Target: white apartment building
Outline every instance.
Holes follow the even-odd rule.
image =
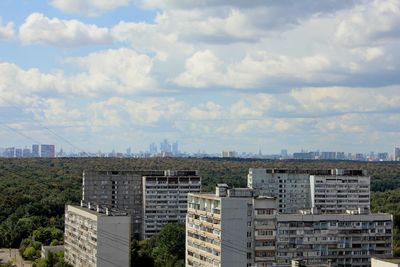
[[[277,266],[290,266],[292,260],[300,260],[308,265],[317,266],[322,266],[330,263],[332,267],[370,266],[370,258],[375,255],[390,256],[392,244],[392,215],[384,214],[359,214],[353,210],[345,214],[331,214],[313,213],[309,210],[296,214],[279,214],[277,210],[278,204],[276,198],[272,197],[259,196],[257,190],[247,189],[227,189],[227,185],[219,185],[215,194],[189,194],[188,201],[188,211],[186,225],[186,266],[254,266],[258,267]]]
[[[310,184],[312,208],[316,208],[322,213],[343,213],[347,210],[355,210],[359,209],[363,212],[369,212],[370,208],[370,177],[364,175],[362,171],[337,170],[332,170],[332,175],[310,175]]]
[[[186,266],[268,266],[274,262],[276,251],[275,242],[276,228],[276,199],[272,197],[256,197],[253,190],[245,188],[243,189],[233,189],[227,190],[227,185],[218,185],[216,194],[189,194],[188,203],[188,210],[186,226]]]
[[[65,222],[64,253],[65,261],[76,267],[104,267],[119,266],[124,267],[130,265],[130,240],[131,218],[126,214],[104,211],[107,213],[101,213],[99,207],[94,210],[83,207],[67,205],[65,211]]]
[[[159,231],[161,226],[165,224],[165,221],[173,221],[170,216],[177,216],[175,221],[183,220],[184,215],[183,212],[186,212],[186,196],[188,192],[200,192],[201,179],[197,171],[173,170],[157,170],[109,171],[85,170],[83,173],[82,200],[93,205],[98,205],[105,208],[118,210],[126,212],[132,217],[132,236],[137,239],[142,239],[150,236]],[[147,206],[146,202],[148,200],[153,202]],[[166,209],[166,205],[171,211],[170,215]],[[156,179],[156,185],[152,184],[154,179]],[[180,219],[177,214],[182,212]],[[190,185],[184,184],[189,180]],[[178,185],[171,184],[178,181]],[[176,200],[181,203],[172,203]],[[160,197],[169,195],[163,199]],[[159,203],[153,203],[156,199]],[[185,210],[181,210],[184,205]],[[170,196],[168,192],[171,194],[177,193]],[[196,185],[192,183],[196,181]]]
[[[361,170],[344,170],[340,169],[324,170],[301,170],[250,168],[248,176],[248,187],[256,190],[260,195],[273,196],[278,198],[278,213],[295,213],[301,209],[317,208],[323,213],[342,213],[349,209],[361,209],[365,212],[369,212],[370,200],[370,177],[366,173]]]
[[[392,252],[392,215],[384,214],[310,214],[277,214],[277,226],[276,246],[277,250],[276,259],[276,263],[282,265],[286,265],[290,264],[291,260],[301,258],[307,265],[312,265],[325,264],[330,262],[331,266],[340,267],[369,267],[371,256],[390,256]]]
[[[143,194],[143,208],[144,216],[143,231],[142,235],[144,239],[147,239],[158,233],[165,224],[172,223],[184,223],[186,218],[187,206],[187,195],[191,192],[201,192],[201,180],[196,171],[167,171],[166,176],[142,176]]]
[[[310,178],[308,172],[302,171],[283,169],[250,168],[249,170],[247,183],[249,188],[255,189],[260,195],[277,197],[278,201],[278,213],[295,213],[297,210],[311,207],[310,187]]]

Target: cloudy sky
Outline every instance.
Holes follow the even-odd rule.
[[[0,147],[29,145],[34,142],[56,144],[68,150],[79,148],[88,151],[123,150],[131,145],[133,151],[146,150],[149,143],[164,139],[179,140],[182,150],[218,152],[224,149],[269,153],[279,152],[284,147],[290,152],[306,149],[336,150],[349,152],[392,151],[394,146],[400,144],[400,0],[201,0],[1,0],[0,5]]]

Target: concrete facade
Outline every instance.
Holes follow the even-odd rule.
[[[132,236],[137,239],[147,238],[154,234],[159,232],[160,228],[169,221],[173,222],[184,221],[186,210],[186,201],[188,192],[200,192],[201,179],[197,171],[156,170],[144,171],[139,170],[135,171],[97,171],[85,170],[83,174],[83,182],[82,199],[84,203],[89,203],[102,207],[127,212],[132,218]],[[171,216],[178,216],[172,219]],[[178,185],[174,184],[176,180]],[[184,183],[189,182],[189,185]],[[180,203],[173,203],[176,201]]]
[[[142,235],[144,239],[147,239],[158,233],[161,229],[163,225],[170,223],[184,223],[186,218],[187,206],[187,194],[191,192],[201,192],[201,181],[197,171],[167,171],[165,176],[142,176],[143,194],[143,212],[144,216],[143,231]]]
[[[277,266],[291,266],[292,259],[308,266],[319,266],[348,267],[352,266],[369,267],[371,256],[391,256],[392,242],[393,219],[392,215],[363,213],[355,210],[350,210],[346,213],[324,214],[315,209],[301,210],[292,214],[278,212],[279,204],[277,197],[259,196],[259,191],[247,188],[237,189],[228,189],[227,185],[221,184],[217,186],[216,194],[188,194],[188,209],[186,225],[186,266],[254,266],[258,267]]]
[[[87,267],[130,266],[130,241],[131,217],[125,214],[106,213],[102,213],[83,207],[67,205],[65,212],[65,224],[64,253],[65,261],[76,267]]]
[[[252,250],[246,246],[251,242],[251,229],[247,222],[251,222],[251,215],[248,214],[248,207],[251,203],[251,198],[235,198],[217,197],[211,194],[189,194],[188,199],[188,210],[186,226],[186,266],[245,266],[252,261],[247,256]]]
[[[277,197],[278,201],[278,212],[283,213],[295,213],[297,210],[311,207],[310,184],[309,173],[301,171],[297,171],[284,169],[269,169],[257,168],[259,169],[250,168],[248,176],[248,188],[252,188],[259,192],[260,195]]]
[[[370,177],[357,174],[353,175],[328,175],[330,176],[322,175],[310,175],[310,184],[312,208],[316,208],[323,213],[343,213],[347,210],[355,210],[360,209],[364,212],[369,212],[370,206]]]
[[[323,264],[330,261],[332,266],[342,267],[361,266],[366,267],[370,266],[370,259],[372,255],[383,255],[390,256],[392,248],[392,236],[393,220],[392,215],[384,214],[292,214],[279,214],[277,217],[277,233],[276,244],[277,248],[276,261],[279,264],[289,264],[293,258],[302,258],[306,264]]]
[[[323,213],[343,213],[347,210],[352,209],[361,209],[365,212],[369,212],[370,200],[370,177],[364,172],[360,170],[344,170],[340,169],[324,170],[301,170],[250,168],[247,181],[248,187],[254,189],[261,195],[278,197],[278,213],[295,213],[301,209],[317,208]]]

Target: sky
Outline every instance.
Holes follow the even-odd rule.
[[[101,151],[122,150],[131,147],[132,151],[147,150],[150,142],[158,143],[165,138],[180,142],[180,149],[191,152],[199,151],[218,152],[225,150],[271,153],[286,149],[290,152],[319,149],[323,151],[367,152],[393,151],[394,146],[400,145],[400,0],[394,0],[201,0],[1,0],[0,5],[0,147],[29,145],[33,143],[53,143],[65,150]]]

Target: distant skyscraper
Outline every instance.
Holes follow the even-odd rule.
[[[33,144],[32,147],[32,157],[38,157],[40,156],[39,151],[39,145],[35,144]]]
[[[396,147],[394,153],[394,160],[396,161],[400,161],[400,147]]]
[[[15,157],[15,148],[13,147],[9,147],[11,148],[6,148],[4,154],[5,157],[9,157],[11,158]]]
[[[178,155],[179,154],[178,141],[177,141],[173,143],[172,146],[172,152],[174,155]]]
[[[152,154],[156,154],[157,152],[157,145],[155,143],[151,143],[149,146],[149,153]]]
[[[55,146],[53,145],[42,144],[41,147],[41,157],[52,158],[56,157],[55,156]]]
[[[286,149],[282,149],[281,152],[281,156],[284,157],[288,157],[288,151]]]
[[[24,148],[23,151],[23,157],[31,157],[32,155],[31,154],[31,150],[28,148]]]
[[[160,152],[163,153],[170,153],[171,151],[171,146],[167,139],[163,139],[165,140],[161,143],[160,144]]]
[[[22,157],[23,153],[22,149],[18,148],[20,149],[16,149],[15,152],[15,157],[20,158]]]

